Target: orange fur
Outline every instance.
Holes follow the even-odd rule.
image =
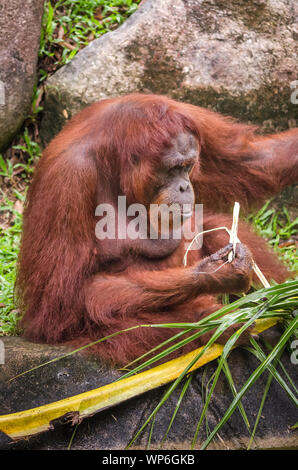
[[[126,195],[128,203],[137,202],[147,205],[154,199],[153,194],[161,158],[178,134],[185,131],[193,134],[198,141],[199,161],[191,175],[197,202],[204,203],[204,228],[231,224],[231,217],[213,212],[223,209],[227,211],[236,199],[244,209],[262,201],[298,179],[297,151],[298,129],[267,137],[255,137],[255,128],[205,109],[174,101],[162,96],[136,94],[103,101],[87,108],[73,118],[47,148],[37,166],[26,202],[23,231],[19,260],[16,290],[23,315],[22,322],[25,336],[33,341],[56,343],[71,341],[90,341],[136,324],[176,321],[195,321],[218,307],[214,294],[234,290],[235,272],[223,270],[214,275],[194,277],[194,270],[200,260],[227,244],[227,234],[216,232],[205,236],[202,250],[190,254],[190,266],[186,269],[182,267],[184,243],[174,245],[166,241],[157,241],[97,240],[95,236],[95,208],[100,203],[111,203],[116,207],[118,195]],[[118,364],[134,358],[170,335],[168,330],[147,328],[120,335],[98,346],[98,353],[104,358]],[[287,276],[287,271],[272,253],[268,251],[263,241],[241,224],[239,237],[252,251],[257,263],[266,276],[282,282]]]

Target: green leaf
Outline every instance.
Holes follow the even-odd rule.
[[[5,175],[7,172],[6,162],[5,161],[2,155],[0,153],[0,167],[2,170]]]

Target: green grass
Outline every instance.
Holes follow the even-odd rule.
[[[15,334],[17,331],[16,320],[17,322],[18,313],[14,305],[14,295],[13,295],[16,271],[16,262],[18,254],[22,222],[22,217],[19,211],[15,209],[15,203],[4,196],[0,193],[3,197],[3,201],[0,207],[0,212],[8,212],[12,217],[12,224],[7,228],[0,227],[0,283],[1,287],[0,292],[0,334]],[[24,196],[16,191],[15,194],[17,201],[23,201]]]
[[[280,210],[276,210],[272,205],[271,201],[268,201],[258,213],[250,215],[249,220],[252,224],[255,230],[259,235],[268,240],[269,245],[273,247],[274,250],[285,264],[294,272],[298,273],[298,253],[297,248],[298,236],[298,217],[292,220],[290,217],[286,207],[284,207]]]
[[[141,0],[59,0],[54,1],[52,0],[45,3],[45,12],[43,16],[43,25],[40,46],[40,57],[44,58],[47,57],[53,65],[60,66],[69,62],[76,54],[81,49],[87,45],[94,39],[108,32],[113,30],[124,22],[137,8]],[[42,80],[47,77],[47,72],[41,68],[40,73]]]
[[[31,139],[28,127],[25,127],[20,137],[17,145],[12,146],[11,150],[13,158],[4,158],[0,153],[0,179],[1,183],[0,196],[0,334],[14,334],[18,332],[17,326],[18,312],[14,304],[14,288],[16,273],[16,263],[18,255],[22,225],[22,212],[26,189],[34,170],[34,165],[42,153],[38,143]],[[32,105],[32,115],[28,116],[28,125],[34,122],[39,111],[38,107],[34,107],[35,98]]]
[[[34,169],[34,164],[38,159],[41,155],[41,150],[38,143],[32,140],[30,136],[27,128],[25,128],[22,138],[19,144],[12,147],[13,150],[18,151],[18,153],[22,155],[23,163],[18,162],[13,164],[10,159],[4,159],[0,153],[0,175],[6,179],[5,183],[13,187],[15,186],[17,179],[21,178],[28,183],[29,181],[28,177],[32,176]]]

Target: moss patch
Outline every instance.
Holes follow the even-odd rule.
[[[264,34],[268,33],[272,34],[281,23],[285,24],[285,19],[284,15],[280,16],[278,12],[269,8],[266,1],[229,0],[228,2],[225,0],[206,0],[198,5],[194,5],[190,15],[193,18],[199,23],[205,32],[212,32],[217,29],[217,23],[221,12],[224,11],[224,15],[225,17],[229,16],[237,22],[242,21],[245,26],[249,29]],[[291,18],[288,18],[286,23],[290,24],[292,22]]]
[[[180,87],[185,75],[183,71],[183,67],[174,59],[170,51],[168,51],[162,38],[156,38],[155,40],[145,44],[141,41],[137,40],[126,47],[125,54],[128,62],[136,61],[144,65],[144,70],[139,91],[156,93],[159,94],[168,94],[172,91]]]
[[[263,126],[262,132],[268,132],[285,130],[289,128],[289,122],[293,128],[296,122],[297,115],[297,111],[290,101],[290,91],[287,86],[282,90],[277,86],[263,86],[256,90],[246,93],[234,94],[222,87],[217,90],[211,87],[205,87],[194,89],[181,88],[173,91],[172,97],[179,100],[191,103],[198,106],[207,107],[223,114],[230,115],[240,120],[257,124]]]

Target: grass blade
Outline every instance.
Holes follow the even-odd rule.
[[[225,358],[223,361],[223,371],[226,377],[234,397],[238,396],[237,395],[237,391],[228,364],[228,363]],[[244,409],[242,402],[240,401],[238,406],[239,410],[239,411],[248,430],[250,433],[250,424]]]
[[[194,374],[190,373],[185,383],[181,392],[178,400],[173,414],[167,429],[166,432],[163,437],[160,445],[159,448],[161,448],[171,428],[182,401],[185,394],[190,384]]]
[[[266,399],[268,395],[272,380],[274,375],[270,372],[265,386],[264,391],[261,402],[256,419],[252,433],[251,438],[248,445],[247,450],[250,450],[256,433],[257,427],[259,423]],[[272,363],[272,368],[276,369],[275,368],[275,366],[282,354],[285,346],[280,350],[280,351],[278,355],[275,359],[273,365]]]
[[[291,322],[291,323],[288,329],[284,333],[277,344],[262,363],[258,367],[253,373],[242,388],[233,401],[222,419],[218,425],[214,429],[210,435],[205,441],[202,446],[202,449],[206,449],[213,438],[216,434],[226,422],[232,414],[243,396],[259,377],[278,354],[280,350],[286,343],[293,333],[298,326],[298,317]]]

